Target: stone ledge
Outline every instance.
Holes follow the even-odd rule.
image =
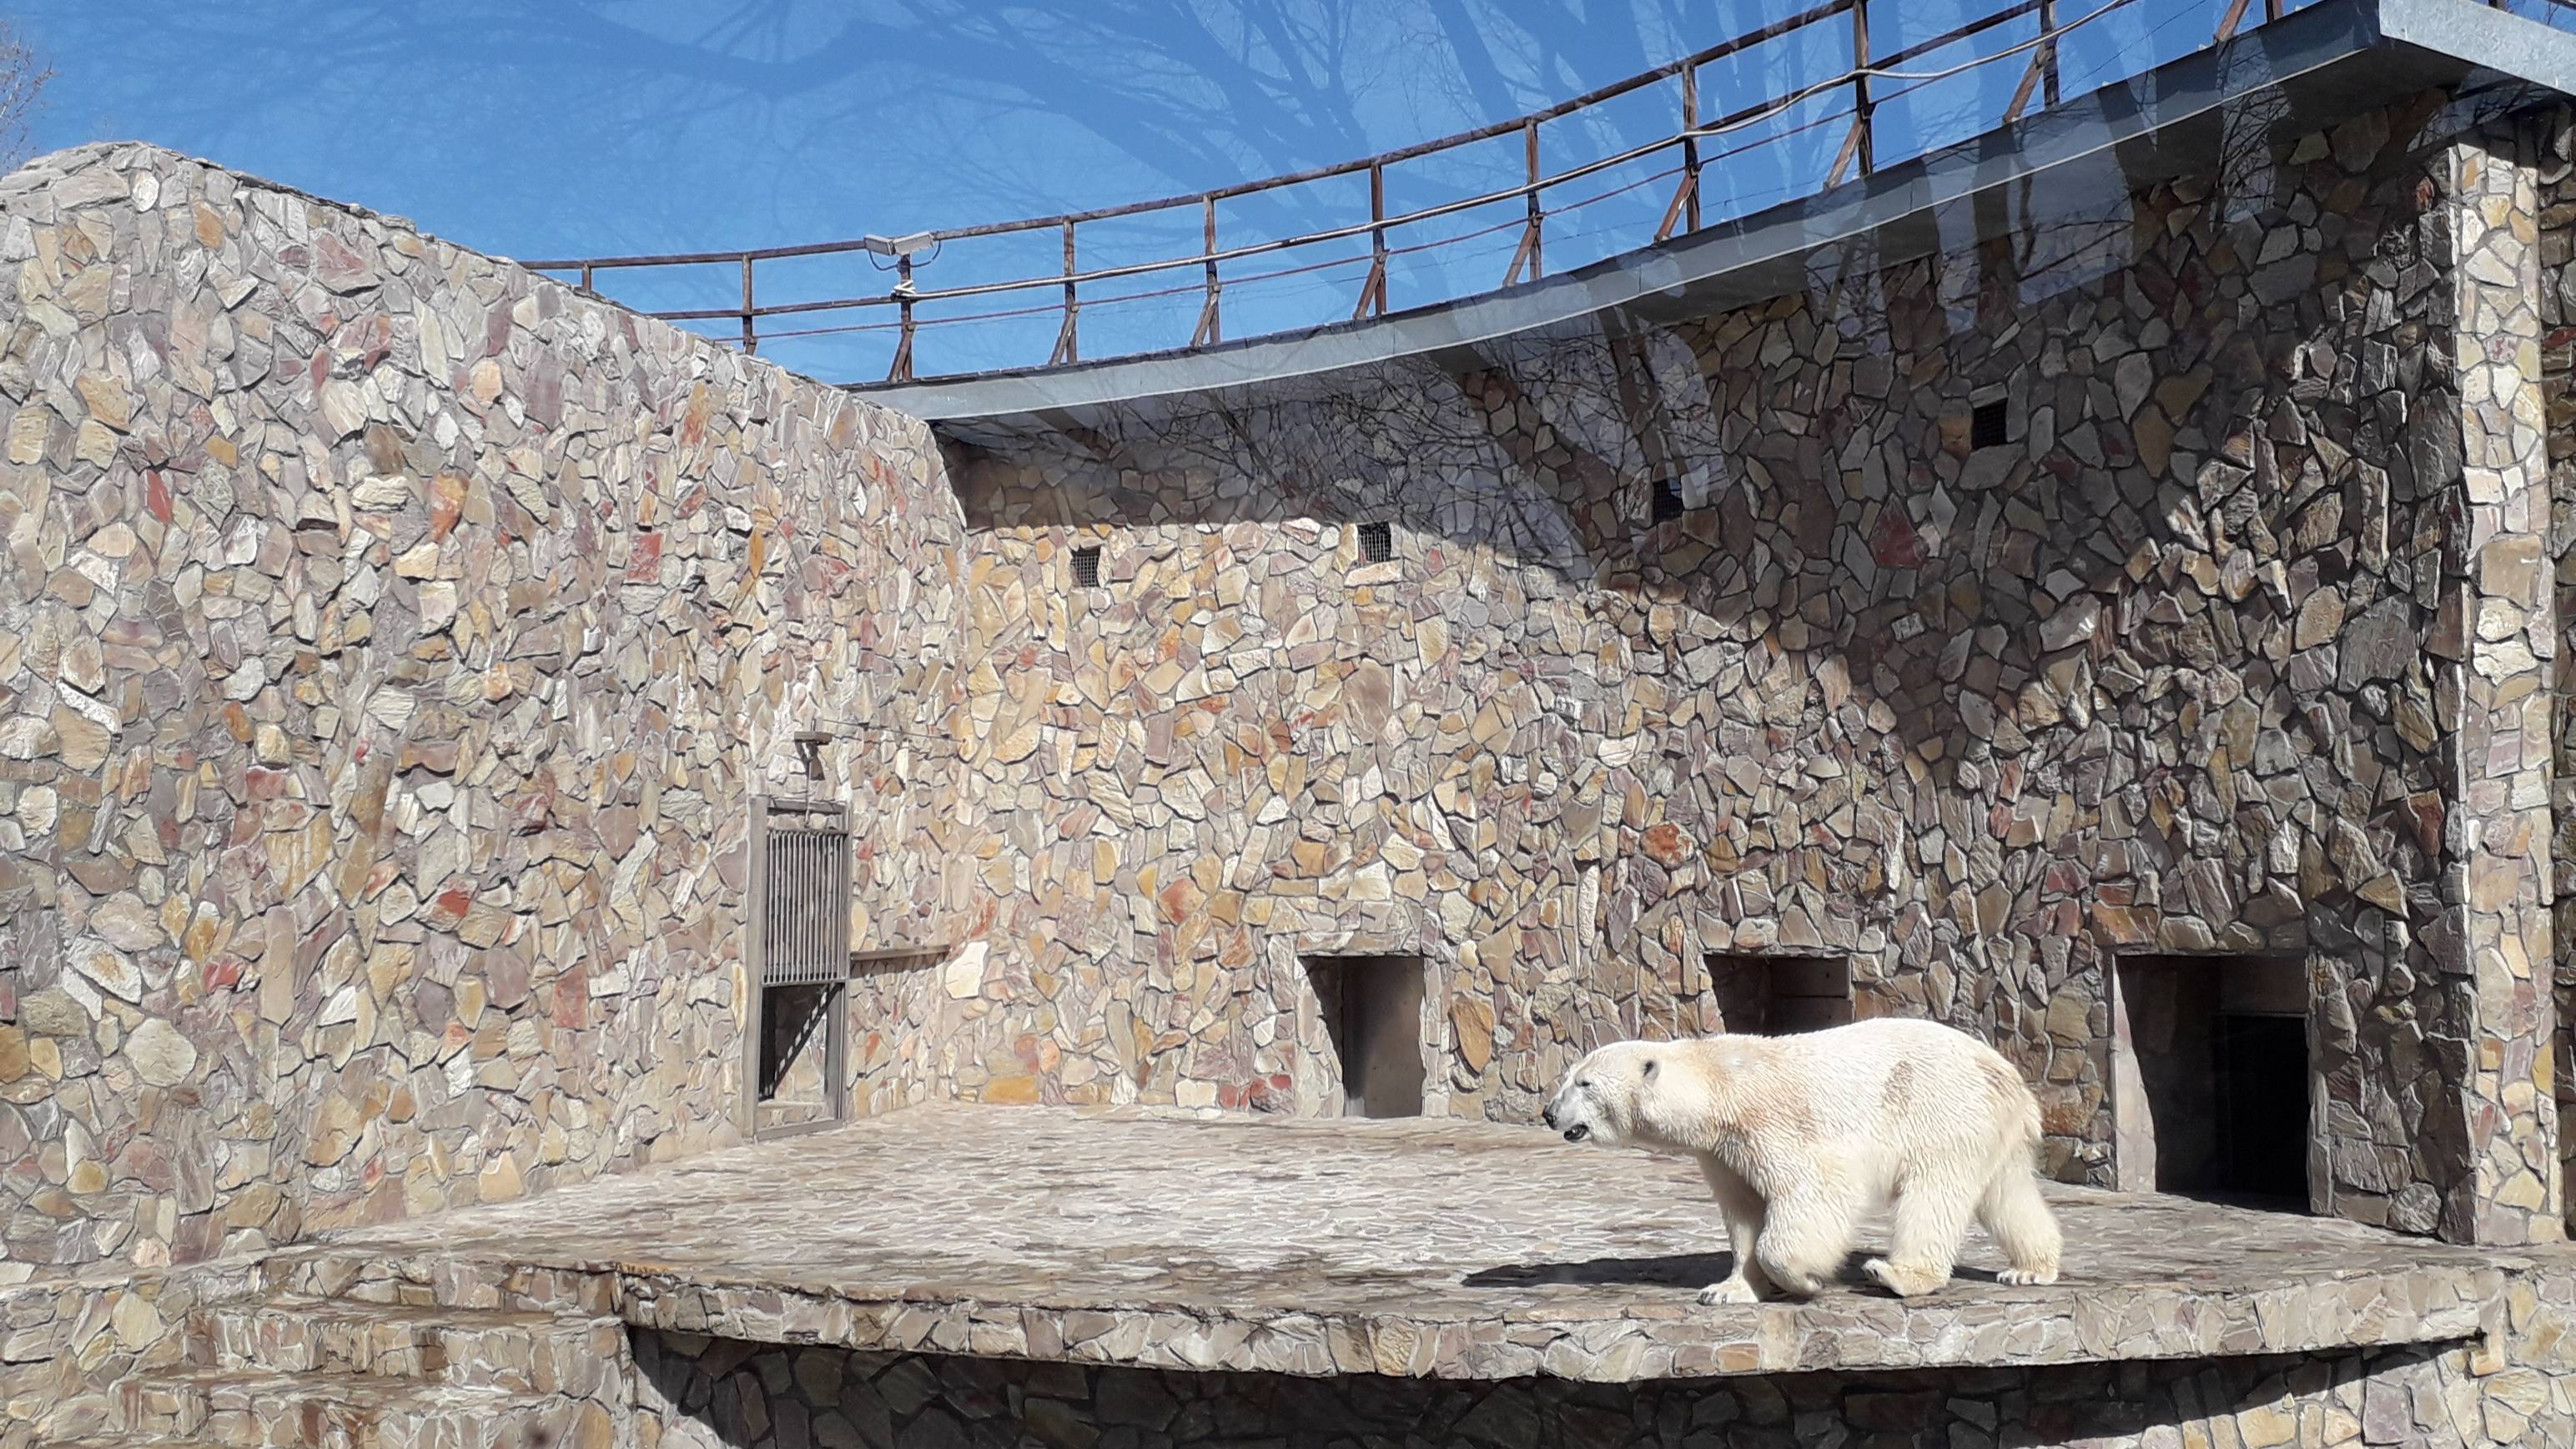
[[[1600,1383],[1788,1372],[2001,1367],[2264,1355],[2473,1340],[2508,1275],[2491,1270],[2452,1278],[2435,1272],[2227,1296],[2148,1288],[2053,1303],[1904,1304],[1890,1300],[1622,1313],[1598,1318],[1567,1314],[1451,1319],[1396,1315],[985,1304],[961,1300],[844,1298],[759,1284],[715,1284],[668,1275],[619,1274],[619,1311],[634,1326],[742,1341],[1138,1367],[1325,1375],[1354,1373],[1485,1380],[1551,1377]]]
[[[1569,1148],[1532,1129],[1438,1120],[1362,1123],[1029,1108],[928,1107],[791,1142],[758,1145],[512,1203],[336,1235],[322,1253],[412,1258],[455,1280],[499,1280],[543,1269],[614,1276],[620,1313],[636,1326],[749,1341],[1200,1370],[1617,1381],[1794,1371],[1998,1366],[2238,1356],[2475,1339],[2534,1255],[2497,1256],[2335,1222],[2088,1189],[2052,1190],[2069,1238],[2067,1279],[2047,1288],[2006,1288],[1990,1281],[1991,1248],[1972,1236],[1961,1280],[1933,1297],[1903,1302],[1845,1283],[1807,1303],[1702,1309],[1693,1291],[1721,1270],[1724,1241],[1693,1168],[1671,1160]]]

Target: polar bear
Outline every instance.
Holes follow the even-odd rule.
[[[2013,1067],[1989,1045],[1928,1020],[1881,1018],[1790,1037],[1727,1035],[1695,1040],[1619,1042],[1593,1052],[1574,1068],[1543,1110],[1543,1121],[1570,1141],[1635,1146],[1696,1157],[1725,1218],[1735,1263],[1729,1276],[1700,1293],[1701,1303],[1754,1303],[1770,1288],[1801,1297],[1817,1292],[1846,1259],[1859,1220],[1883,1202],[1893,1201],[1893,1240],[1889,1254],[1864,1264],[1875,1281],[1903,1297],[1927,1293],[1946,1284],[1971,1215],[1992,1235],[2011,1264],[1998,1278],[2013,1286],[2056,1281],[2062,1237],[2035,1181],[2035,1151],[2041,1132],[2037,1102]]]

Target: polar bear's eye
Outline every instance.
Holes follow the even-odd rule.
[[[1658,1062],[1654,1059],[1649,1059],[1644,1063],[1642,1075],[1646,1077],[1652,1077],[1656,1073]]]

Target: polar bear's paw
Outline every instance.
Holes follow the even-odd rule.
[[[1697,1302],[1704,1306],[1759,1303],[1760,1299],[1750,1284],[1739,1275],[1710,1285],[1701,1290],[1697,1296]]]
[[[1863,1263],[1864,1271],[1882,1286],[1900,1296],[1911,1297],[1934,1291],[1946,1282],[1947,1274],[1939,1274],[1923,1268],[1901,1266],[1882,1258],[1872,1258]]]
[[[2038,1268],[2011,1267],[1997,1272],[1997,1282],[2009,1286],[2039,1286],[2053,1284],[2058,1279],[2058,1270],[2053,1266]]]

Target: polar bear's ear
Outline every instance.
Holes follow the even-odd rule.
[[[1656,1074],[1658,1064],[1657,1059],[1649,1058],[1645,1061],[1642,1071],[1642,1077],[1650,1079]]]

